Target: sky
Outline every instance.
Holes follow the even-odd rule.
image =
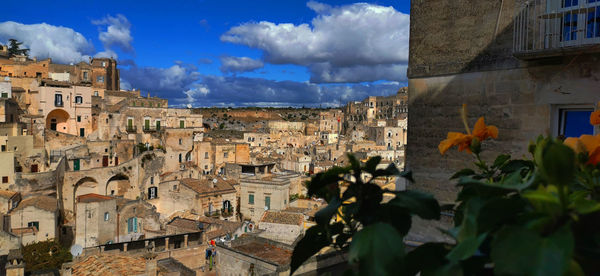
[[[11,37],[23,42],[23,46],[30,49],[30,55],[41,59],[49,57],[56,63],[75,63],[95,57],[112,57],[118,60],[121,77],[121,89],[141,89],[143,94],[167,98],[170,106],[210,107],[214,106],[331,107],[362,99],[370,95],[391,95],[407,83],[406,70],[408,61],[409,17],[410,2],[406,0],[361,2],[345,1],[248,0],[236,1],[218,0],[128,1],[45,1],[31,0],[24,6],[22,1],[4,1],[0,15],[0,44],[6,44]]]

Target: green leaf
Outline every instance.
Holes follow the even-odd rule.
[[[445,257],[448,251],[445,244],[441,243],[426,243],[407,253],[405,258],[406,264],[406,271],[405,275],[415,275],[420,272],[422,276],[430,274],[438,268],[442,266],[446,262]]]
[[[532,170],[534,165],[531,161],[525,160],[511,160],[506,163],[500,168],[501,172],[505,174],[507,173],[511,173],[518,170],[523,170],[527,169],[528,170]]]
[[[491,257],[495,264],[494,273],[501,275],[563,275],[569,268],[574,248],[574,239],[568,224],[546,238],[529,229],[517,226],[508,226],[499,231],[492,243]]]
[[[577,213],[582,214],[586,214],[596,212],[600,210],[600,205],[597,201],[589,200],[584,198],[580,198],[572,202],[572,203],[571,209],[572,207]]]
[[[510,155],[500,154],[495,160],[492,166],[494,168],[498,168],[505,164],[511,157]]]
[[[399,207],[405,208],[411,213],[415,214],[424,219],[434,219],[438,220],[440,217],[440,207],[436,199],[432,195],[415,190],[407,190],[405,191],[395,192],[396,197],[387,203],[393,205]]]
[[[454,179],[465,176],[470,176],[475,174],[475,171],[471,169],[467,168],[463,169],[453,175],[452,175],[450,179]]]
[[[338,182],[343,180],[343,176],[351,170],[347,167],[334,167],[325,172],[316,174],[307,185],[308,190],[307,193],[310,196],[317,196],[329,200],[331,196],[335,196],[339,196],[339,191],[336,195],[335,193],[338,187]]]
[[[315,220],[317,224],[322,225],[329,225],[330,222],[333,215],[335,215],[338,209],[341,205],[342,203],[340,199],[339,198],[335,198],[324,208],[315,213]]]
[[[465,239],[457,244],[448,254],[446,258],[452,262],[457,262],[468,258],[475,254],[481,244],[485,239],[487,237],[487,233],[483,233],[476,237],[474,236],[470,236]]]
[[[569,147],[560,142],[556,142],[550,139],[548,139],[536,147],[535,160],[541,172],[551,184],[554,184],[560,186],[565,186],[569,184],[573,181],[575,174],[575,152]]]
[[[402,236],[390,225],[383,223],[376,223],[365,227],[360,231],[355,234],[351,243],[348,256],[350,264],[359,264],[360,275],[394,275],[401,271],[403,266],[404,245]]]
[[[481,232],[493,231],[497,228],[512,222],[516,219],[517,214],[522,213],[527,205],[527,201],[519,197],[506,198],[496,197],[487,201],[480,211],[477,218],[478,226],[478,231]]]
[[[532,205],[539,211],[547,214],[556,216],[562,213],[562,208],[559,197],[556,191],[556,186],[550,185],[546,187],[540,185],[537,190],[530,190],[523,193],[521,196],[529,200]]]
[[[469,238],[473,238],[477,237],[478,233],[478,225],[477,220],[480,210],[484,206],[485,202],[482,198],[477,197],[473,198],[467,202],[464,214],[463,219],[460,225],[460,229],[457,236],[457,241],[462,242]]]
[[[290,274],[297,270],[305,261],[318,252],[323,248],[329,245],[330,243],[325,232],[324,226],[316,225],[306,230],[304,237],[298,242],[293,251],[290,264],[291,270]]]
[[[381,156],[376,156],[372,157],[367,161],[363,170],[373,175],[376,170],[377,165],[381,162]]]

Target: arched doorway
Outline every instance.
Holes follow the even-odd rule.
[[[117,174],[109,179],[107,182],[106,187],[105,194],[111,196],[122,196],[129,190],[130,184],[129,177],[123,174]]]
[[[52,130],[65,133],[69,133],[69,126],[68,121],[70,117],[68,113],[64,110],[60,109],[56,109],[48,113],[48,114],[46,118],[46,128]]]

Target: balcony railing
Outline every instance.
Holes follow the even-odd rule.
[[[63,107],[64,105],[63,101],[55,101],[54,104],[56,107]]]
[[[220,210],[217,210],[213,211],[205,212],[205,216],[208,217],[219,217],[221,212]]]
[[[590,1],[580,0],[573,6],[565,6],[564,3],[572,3],[569,1],[565,2],[560,0],[531,0],[519,7],[514,19],[513,48],[513,53],[518,56],[539,55],[551,56],[562,55],[567,52],[576,51],[599,51],[598,47],[589,47],[600,44],[600,2],[587,3]]]
[[[164,127],[160,126],[144,126],[143,131],[146,132],[157,132],[164,131]]]
[[[135,126],[127,126],[126,131],[129,133],[137,133],[137,127]]]

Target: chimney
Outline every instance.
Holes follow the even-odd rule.
[[[146,262],[146,266],[145,271],[147,276],[154,276],[158,275],[157,264],[157,254],[149,252],[148,252],[143,256]]]
[[[22,276],[26,275],[24,273],[25,263],[20,249],[10,249],[7,258],[7,262],[5,266],[6,274],[6,275],[17,276]]]

